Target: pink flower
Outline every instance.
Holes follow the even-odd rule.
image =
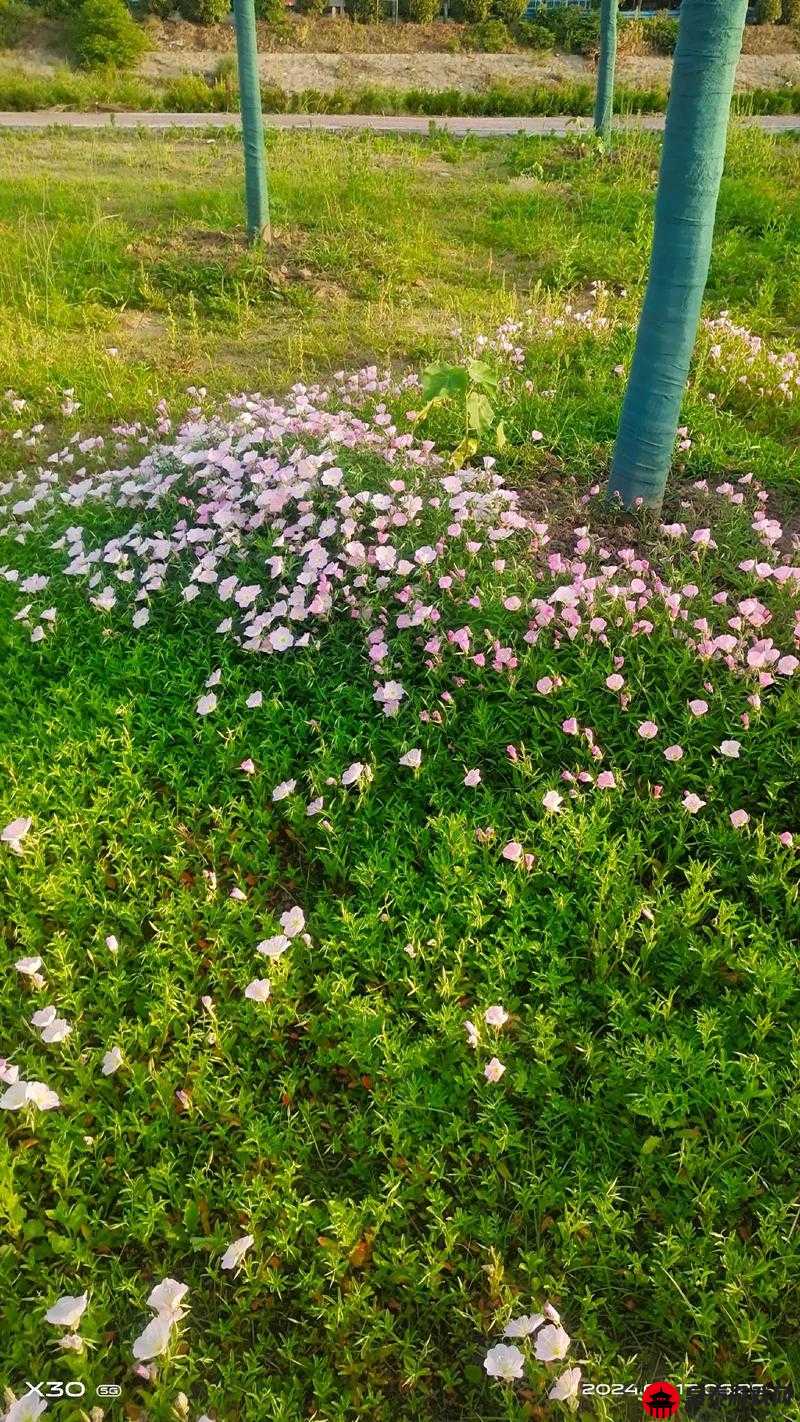
[[[700,717],[704,715],[708,712],[708,705],[703,699],[694,699],[688,702],[690,710],[695,717]]]
[[[722,755],[727,758],[739,758],[741,743],[736,740],[723,740],[719,746],[719,750]]]
[[[746,826],[750,818],[748,813],[743,809],[738,809],[730,813],[730,821],[734,829],[740,829]]]
[[[783,831],[778,836],[779,842],[785,847],[792,847],[794,842],[792,833],[788,831]]]
[[[497,1057],[493,1057],[486,1065],[484,1069],[484,1075],[487,1081],[491,1083],[497,1083],[507,1068],[499,1061]]]
[[[658,726],[652,721],[647,720],[638,725],[638,735],[643,739],[649,740],[655,738],[658,733]]]
[[[472,1021],[466,1020],[464,1024],[467,1036],[468,1045],[473,1048],[477,1048],[479,1040],[477,1027]]]
[[[677,762],[683,758],[684,752],[680,745],[676,744],[666,748],[663,753],[666,760],[670,762]]]
[[[254,979],[245,987],[245,997],[256,1002],[263,1002],[267,1001],[270,995],[270,982],[266,979]]]
[[[499,1378],[505,1381],[512,1381],[523,1377],[524,1364],[525,1360],[523,1353],[514,1345],[497,1344],[487,1352],[483,1366],[489,1376]]]
[[[520,860],[523,854],[523,846],[519,843],[515,841],[510,841],[504,847],[502,851],[502,856],[507,860],[514,863]]]
[[[493,1005],[486,1009],[484,1013],[484,1020],[488,1025],[496,1027],[502,1027],[508,1020],[508,1014],[501,1005]]]
[[[477,787],[481,781],[481,771],[476,768],[474,769],[470,769],[466,774],[463,782],[466,787],[471,788]]]
[[[556,813],[560,811],[563,804],[563,798],[556,790],[549,790],[543,797],[543,806],[548,813]]]
[[[400,757],[399,761],[399,765],[407,768],[417,769],[421,766],[422,752],[420,748],[413,748]]]
[[[596,782],[596,788],[603,790],[616,788],[616,782],[613,772],[607,770],[599,773]]]
[[[536,687],[537,692],[543,695],[549,695],[554,689],[555,684],[552,678],[545,676],[537,680]]]
[[[240,763],[239,769],[248,774],[253,774],[255,771],[255,764],[252,759],[248,758]]]
[[[537,1360],[545,1362],[553,1361],[565,1357],[570,1345],[570,1337],[560,1325],[552,1323],[545,1326],[536,1336],[534,1350]]]
[[[580,1395],[581,1371],[580,1367],[572,1367],[561,1373],[554,1383],[548,1394],[548,1399],[566,1402],[574,1407]]]
[[[685,792],[682,803],[686,811],[691,814],[696,814],[705,806],[706,802],[692,792]]]
[[[574,717],[563,720],[561,728],[564,733],[570,735],[578,735],[579,728],[577,720]]]
[[[503,605],[505,609],[511,612],[519,611],[522,605],[521,599],[517,596],[509,596],[503,600]]]
[[[611,673],[606,679],[605,684],[608,689],[613,692],[619,692],[624,686],[624,677],[618,673]]]

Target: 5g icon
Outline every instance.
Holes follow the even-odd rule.
[[[96,1392],[97,1397],[110,1398],[115,1398],[121,1396],[122,1390],[121,1386],[113,1383],[105,1383],[97,1385]]]

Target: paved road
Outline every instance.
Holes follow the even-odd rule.
[[[564,117],[496,118],[397,116],[298,114],[265,115],[265,122],[271,127],[283,129],[309,129],[333,132],[366,130],[377,133],[426,134],[432,125],[457,136],[475,135],[487,137],[522,134],[562,136],[575,131],[590,131],[590,119]],[[84,129],[99,129],[112,126],[120,129],[217,128],[239,127],[239,114],[134,112],[130,113],[72,112],[51,110],[31,112],[0,112],[0,129],[33,130],[59,126]],[[800,131],[800,115],[759,116],[742,120],[769,132]],[[619,128],[661,131],[664,124],[663,115],[644,115],[619,120]]]

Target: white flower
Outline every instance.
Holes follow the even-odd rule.
[[[46,1311],[45,1320],[50,1323],[64,1328],[73,1329],[78,1325],[87,1305],[88,1299],[88,1293],[77,1296],[62,1296]]]
[[[246,1253],[252,1246],[254,1242],[254,1236],[248,1234],[234,1241],[227,1249],[221,1260],[221,1269],[232,1270],[239,1264]]]
[[[270,996],[270,982],[266,979],[253,979],[246,987],[244,991],[245,997],[251,1000],[259,1002],[264,1002],[268,1000]]]
[[[176,1320],[173,1314],[166,1313],[158,1313],[135,1340],[132,1347],[133,1355],[138,1361],[146,1361],[162,1354],[166,1351],[169,1341],[170,1334]]]
[[[543,1328],[536,1338],[535,1343],[535,1356],[540,1361],[548,1362],[563,1358],[566,1354],[570,1345],[570,1339],[566,1332],[560,1325],[553,1323]]]
[[[181,1317],[183,1312],[180,1307],[181,1302],[188,1291],[188,1286],[171,1278],[167,1277],[154,1287],[148,1298],[147,1303],[150,1308],[160,1313],[167,1313],[176,1317]]]
[[[32,826],[32,818],[20,817],[7,824],[0,833],[0,842],[8,845],[14,853],[21,854],[21,842]]]
[[[491,1083],[497,1083],[507,1068],[498,1059],[497,1057],[493,1057],[486,1065],[484,1069],[484,1075],[487,1081]]]
[[[118,1070],[122,1063],[122,1053],[120,1047],[116,1046],[105,1052],[103,1059],[101,1069],[103,1076],[109,1076],[114,1074]]]
[[[581,1369],[576,1366],[565,1371],[557,1378],[548,1394],[548,1399],[566,1402],[575,1410],[580,1394]]]
[[[27,1083],[26,1089],[27,1095],[27,1101],[42,1110],[49,1110],[58,1108],[60,1104],[59,1096],[43,1083],[39,1081],[32,1081]]]
[[[290,945],[289,938],[283,934],[278,934],[268,939],[264,940],[257,945],[257,951],[271,958],[276,960],[287,950]]]
[[[359,780],[364,770],[364,765],[360,762],[354,762],[344,771],[341,777],[341,782],[344,787],[348,787]]]
[[[302,909],[298,906],[294,906],[282,914],[279,921],[283,930],[287,937],[291,939],[303,931],[305,924],[305,916]]]
[[[212,692],[209,693],[199,698],[196,705],[196,711],[198,715],[205,716],[214,711],[217,705],[217,696]]]
[[[484,1016],[484,1020],[489,1026],[502,1027],[508,1020],[508,1014],[501,1005],[493,1005],[486,1009]]]
[[[280,783],[272,790],[272,800],[277,803],[285,799],[293,793],[296,787],[296,780],[292,779]]]
[[[723,740],[719,747],[720,753],[727,758],[739,758],[741,743],[736,740]]]
[[[20,974],[33,977],[38,973],[42,965],[42,959],[39,957],[27,957],[16,961],[14,966]]]
[[[33,1422],[41,1416],[48,1406],[46,1400],[37,1393],[31,1390],[18,1399],[13,1401],[4,1416],[4,1422]]]
[[[247,697],[246,706],[250,709],[257,709],[263,704],[263,693],[259,690],[252,693]]]
[[[466,1020],[464,1025],[467,1036],[468,1045],[473,1048],[477,1048],[479,1040],[477,1028],[472,1021]]]
[[[527,1337],[536,1331],[544,1321],[544,1314],[522,1315],[510,1320],[504,1330],[504,1337]]]
[[[53,1005],[40,1009],[34,1013],[30,1020],[32,1025],[41,1029],[50,1025],[57,1018],[57,1010]]]
[[[84,1345],[84,1341],[80,1335],[75,1333],[68,1333],[61,1336],[58,1341],[58,1347],[64,1350],[70,1350],[76,1352],[82,1352]]]
[[[543,806],[548,813],[555,813],[559,811],[563,803],[563,798],[556,790],[549,790],[543,797]]]
[[[60,1104],[59,1097],[43,1083],[38,1081],[28,1082],[19,1080],[9,1086],[7,1090],[0,1099],[0,1109],[9,1110],[19,1110],[27,1104],[32,1104],[42,1110],[56,1109]]]
[[[407,768],[418,769],[421,763],[422,757],[422,751],[418,748],[413,748],[404,754],[399,760],[399,765]]]
[[[276,626],[269,634],[268,639],[273,650],[278,652],[282,652],[289,649],[293,644],[294,639],[291,632],[284,626]]]
[[[72,1029],[68,1022],[63,1018],[55,1017],[51,1023],[43,1029],[41,1036],[44,1043],[57,1043],[66,1039],[70,1034]]]
[[[483,1365],[488,1375],[507,1381],[522,1378],[525,1358],[521,1351],[513,1345],[497,1344],[487,1352]]]

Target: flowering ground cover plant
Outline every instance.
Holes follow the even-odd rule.
[[[56,1378],[87,1390],[47,1406],[58,1418],[257,1419],[523,1418],[566,1415],[585,1384],[704,1380],[787,1382],[798,1373],[797,1083],[798,595],[796,306],[800,161],[795,145],[738,133],[731,144],[709,295],[668,504],[659,523],[609,512],[598,495],[632,342],[657,149],[649,137],[622,141],[601,161],[582,143],[276,139],[270,152],[283,273],[236,247],[238,147],[223,140],[63,136],[13,141],[0,191],[0,490],[0,1163],[1,1415],[22,1422],[40,1406],[25,1382]],[[467,416],[455,395],[426,411],[426,366],[483,363],[492,410],[474,455],[454,461]],[[583,1411],[618,1418],[619,1402],[594,1394]]]
[[[418,420],[420,379],[367,369],[273,397],[198,403],[176,424],[162,403],[153,422],[74,439],[0,488],[4,770],[0,887],[3,903],[3,1289],[12,1313],[8,1384],[33,1372],[122,1385],[130,1416],[298,1417],[522,1416],[577,1401],[582,1380],[645,1380],[653,1368],[683,1376],[791,1378],[798,1243],[791,1137],[797,1110],[792,1035],[797,1006],[797,741],[800,556],[796,533],[755,477],[684,479],[660,524],[610,514],[590,483],[546,502],[512,486],[489,455],[463,468],[448,457],[447,413]],[[511,443],[542,444],[529,419],[531,317],[472,347],[495,366]],[[584,331],[608,318],[567,312],[556,320]]]

